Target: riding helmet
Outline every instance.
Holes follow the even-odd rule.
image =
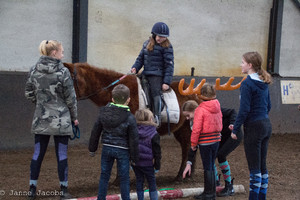
[[[166,24],[162,22],[158,22],[157,23],[156,22],[152,28],[152,29],[151,33],[162,37],[169,37],[169,29],[167,25],[168,24]]]

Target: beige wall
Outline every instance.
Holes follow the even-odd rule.
[[[97,66],[113,69],[125,73],[128,71],[134,62],[141,48],[144,41],[150,36],[151,28],[155,22],[160,21],[167,23],[170,29],[170,40],[174,46],[175,66],[175,75],[189,75],[191,66],[196,68],[195,73],[196,76],[241,76],[239,65],[241,61],[241,55],[248,51],[259,51],[265,59],[267,55],[269,23],[270,10],[272,6],[272,0],[251,0],[247,1],[231,0],[214,0],[210,1],[204,0],[156,0],[152,1],[140,0],[108,0],[94,1],[90,0],[89,5],[88,46],[88,62]]]

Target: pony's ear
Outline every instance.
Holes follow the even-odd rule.
[[[69,69],[70,72],[73,73],[73,68],[72,63],[63,63],[64,66]]]
[[[64,61],[63,65],[68,68],[71,66],[71,63],[65,63]]]

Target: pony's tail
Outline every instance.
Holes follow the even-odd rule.
[[[258,74],[261,80],[263,80],[265,83],[270,84],[273,82],[271,75],[265,70],[261,68],[261,69],[258,70]]]

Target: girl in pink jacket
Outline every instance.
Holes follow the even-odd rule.
[[[214,86],[210,84],[206,83],[201,89],[201,93],[200,98],[203,100],[200,104],[196,109],[194,115],[193,127],[191,137],[191,146],[192,150],[196,151],[197,147],[199,147],[204,171],[204,192],[201,194],[193,197],[196,199],[214,200],[216,197],[216,184],[214,170],[214,165],[218,150],[219,144],[221,140],[222,122],[222,114],[220,104],[216,97],[216,91]]]

